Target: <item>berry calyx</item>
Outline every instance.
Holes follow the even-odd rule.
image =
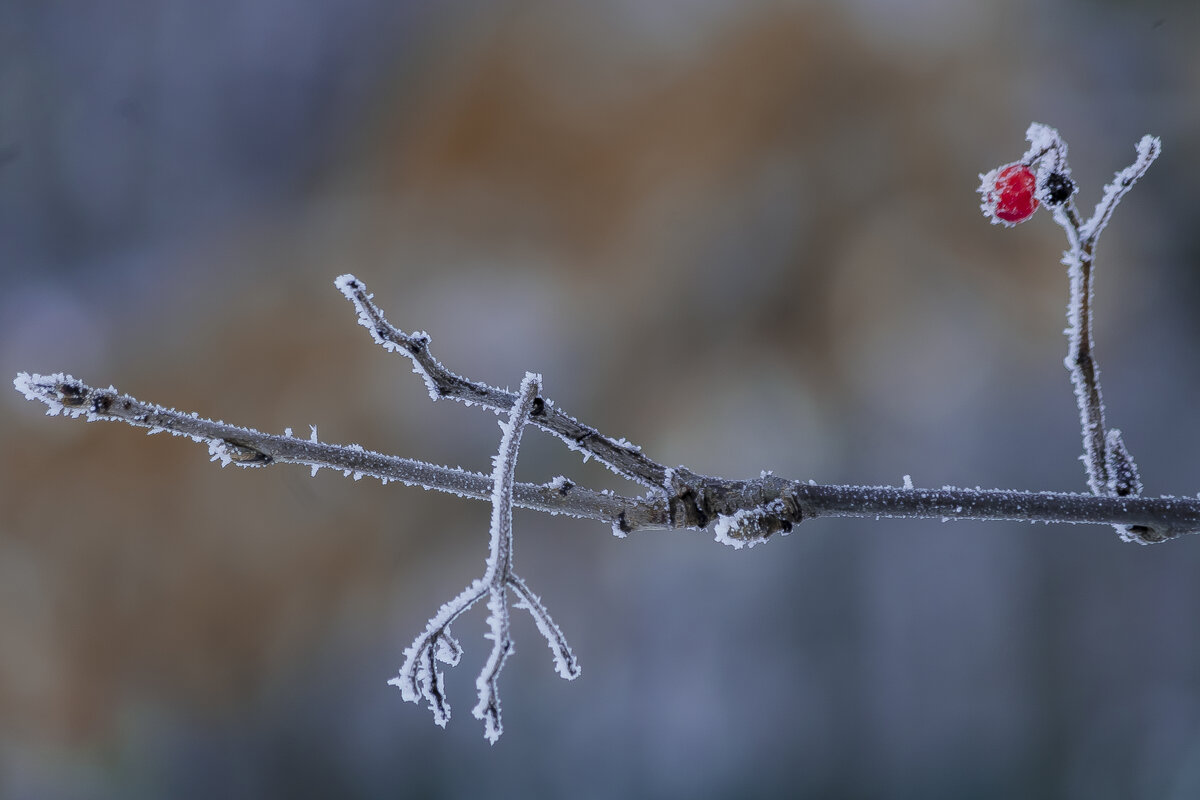
[[[1046,181],[1043,198],[1048,205],[1059,205],[1071,197],[1075,190],[1075,186],[1069,177],[1061,173],[1056,172],[1049,175]]]
[[[1030,218],[1039,205],[1036,195],[1036,175],[1027,165],[1015,163],[1004,167],[985,177],[983,208],[986,214],[1006,224],[1014,224],[1022,222]]]

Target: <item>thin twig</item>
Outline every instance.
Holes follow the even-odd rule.
[[[114,388],[98,389],[63,373],[48,375],[20,373],[13,384],[28,398],[48,405],[48,415],[81,416],[89,421],[115,421],[149,429],[150,433],[168,432],[207,445],[215,460],[244,467],[264,467],[276,463],[291,463],[336,470],[351,478],[372,477],[387,482],[394,481],[480,500],[490,500],[493,487],[488,475],[365,450],[357,445],[335,445],[294,436],[270,434],[201,417],[141,401]],[[517,483],[514,487],[514,501],[519,507],[618,524],[623,517],[635,529],[667,527],[661,499],[652,504],[644,500],[591,490],[561,478],[546,484]]]

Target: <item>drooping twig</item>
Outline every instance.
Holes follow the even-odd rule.
[[[566,679],[577,678],[581,671],[562,633],[540,601],[513,569],[512,513],[515,467],[523,430],[537,399],[540,377],[526,374],[504,429],[494,465],[490,547],[485,574],[439,610],[422,633],[405,652],[406,658],[398,676],[388,682],[402,689],[404,699],[413,702],[428,699],[436,723],[444,727],[449,720],[450,708],[445,696],[443,673],[437,667],[438,660],[452,666],[458,663],[463,649],[450,633],[450,625],[486,594],[488,598],[488,622],[493,648],[477,679],[478,702],[472,714],[485,723],[485,736],[494,744],[502,733],[498,680],[505,661],[513,650],[510,632],[510,619],[506,592],[511,587],[518,596],[518,607],[529,610],[552,651],[557,672]]]

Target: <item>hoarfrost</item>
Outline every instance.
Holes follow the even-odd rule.
[[[208,442],[208,447],[210,455],[210,461],[216,461],[220,460],[222,468],[227,466],[232,460],[225,442],[220,440],[214,440]]]
[[[778,529],[778,524],[771,526],[772,521],[776,521],[782,508],[778,500],[764,506],[751,509],[742,509],[730,515],[719,515],[713,529],[715,541],[737,549],[754,546],[765,541],[772,531]],[[786,536],[786,527],[783,532]]]

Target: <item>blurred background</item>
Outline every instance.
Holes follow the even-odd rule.
[[[491,414],[429,399],[407,363],[375,347],[331,282],[348,270],[364,280],[395,324],[431,333],[436,354],[456,372],[510,387],[534,369],[560,407],[662,461],[735,478],[774,472],[824,482],[1084,490],[1077,416],[1065,369],[1063,236],[1045,212],[1014,231],[988,225],[978,211],[977,174],[1021,155],[1029,121],[1055,124],[1066,138],[1085,207],[1148,131],[1162,136],[1165,154],[1119,209],[1099,248],[1096,333],[1108,404],[1152,494],[1197,492],[1200,259],[1195,193],[1200,162],[1200,7],[1187,0],[931,0],[420,3],[392,0],[76,4],[0,1],[0,373],[63,371],[156,402],[275,432],[317,424],[322,439],[486,471],[499,434]],[[300,468],[218,469],[195,444],[118,427],[50,419],[12,390],[0,395],[0,798],[647,797],[1194,798],[1200,789],[1200,539],[1140,549],[1101,527],[819,519],[752,551],[733,552],[700,533],[649,533],[616,540],[603,525],[517,512],[516,562],[566,632],[584,668],[578,682],[560,681],[528,616],[516,616],[516,650],[501,679],[506,734],[491,748],[472,716],[475,674],[487,655],[482,610],[455,625],[467,655],[446,677],[454,717],[445,731],[386,684],[428,616],[483,570],[489,507],[428,492]],[[539,483],[560,474],[599,488],[634,489],[531,431],[517,475]]]

